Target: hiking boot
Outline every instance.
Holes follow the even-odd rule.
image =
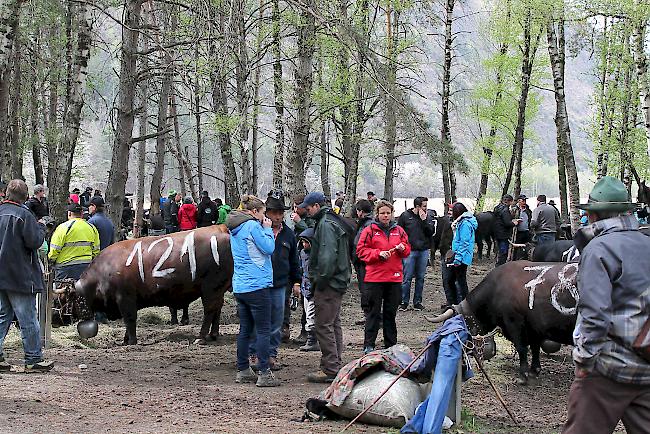
[[[46,362],[44,361],[40,361],[40,362],[32,364],[26,364],[25,367],[25,373],[30,373],[47,372],[51,370],[54,366],[54,363],[50,361]]]
[[[309,373],[307,376],[307,381],[311,383],[330,383],[335,379],[335,375],[329,375],[325,373],[322,371],[317,371],[319,372]]]
[[[370,346],[366,346],[368,347],[365,347],[363,351],[364,355],[366,355],[371,352],[375,350],[375,348]]]
[[[415,303],[413,307],[415,311],[422,311],[426,310],[424,306],[420,303]]]
[[[289,343],[290,341],[290,330],[289,326],[285,325],[282,328],[281,333],[282,339],[282,343]]]
[[[0,358],[0,372],[8,372],[10,371],[12,366],[2,358]]]
[[[254,354],[249,356],[249,364],[250,368],[254,371],[258,371],[259,369],[259,361],[256,355]]]
[[[256,382],[258,377],[257,376],[253,370],[249,367],[248,369],[242,370],[237,372],[235,382],[238,383],[251,383]]]
[[[308,339],[308,332],[303,329],[302,328],[300,335],[292,339],[292,343],[302,345],[306,343]]]
[[[271,357],[273,356],[269,357],[269,368],[274,371],[278,371],[282,369],[283,366],[277,361],[277,357]]]
[[[315,335],[316,334],[312,331],[307,333],[309,334],[308,335],[307,340],[304,345],[300,347],[300,351],[320,351],[320,347]]]
[[[398,310],[401,311],[407,311],[409,306],[408,303],[401,303],[399,306]]]
[[[366,321],[365,317],[363,318],[361,318],[355,321],[355,325],[364,325]]]
[[[271,369],[267,369],[269,370],[259,372],[256,384],[257,387],[275,387],[280,386],[281,383],[280,380],[276,379]]]

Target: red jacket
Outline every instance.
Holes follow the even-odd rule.
[[[179,226],[180,230],[186,230],[195,229],[197,226],[197,207],[193,204],[183,204],[179,209],[178,214],[178,218]]]
[[[387,235],[385,231],[376,221],[369,225],[361,232],[357,248],[357,257],[366,264],[365,282],[382,282],[401,283],[403,279],[403,274],[402,259],[407,257],[410,253],[411,249],[406,232],[399,226],[396,223],[392,222]],[[406,247],[402,252],[394,250],[391,255],[386,261],[379,256],[379,252],[389,250],[401,243]]]

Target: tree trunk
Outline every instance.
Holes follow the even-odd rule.
[[[260,100],[260,91],[261,65],[257,65],[255,70],[253,82],[253,98],[252,121],[252,180],[251,191],[254,196],[258,194],[259,173],[258,160],[258,152],[261,145],[259,143],[259,122]],[[265,0],[260,0],[259,9],[259,24],[256,39],[255,55],[259,57],[262,50],[262,45],[264,37],[263,28],[263,23],[266,7]]]
[[[204,190],[203,177],[203,143],[201,123],[201,92],[199,79],[198,62],[199,57],[198,48],[198,43],[195,52],[195,71],[194,94],[195,120],[195,124],[197,152],[197,167],[198,189],[201,194]]]
[[[133,234],[134,238],[138,238],[142,236],[141,230],[144,219],[144,195],[145,197],[146,158],[147,140],[140,140],[137,145],[137,173],[136,194],[135,215],[133,225]],[[139,126],[139,137],[146,137],[148,129],[148,118],[149,84],[148,79],[144,79],[140,84],[140,109],[138,122]],[[148,38],[142,38],[142,48],[145,52],[149,47],[149,42]],[[146,57],[142,59],[143,66],[142,70],[147,70],[149,67]],[[148,13],[145,8],[143,15],[143,22],[148,24]]]
[[[311,93],[313,81],[313,72],[312,63],[315,45],[315,20],[311,11],[315,10],[315,0],[301,0],[307,11],[302,13],[298,33],[298,51],[297,66],[295,71],[296,93],[296,119],[293,131],[293,150],[287,155],[288,169],[285,184],[289,197],[306,192],[305,180],[306,174],[306,159],[308,151],[310,132],[310,119]]]
[[[650,83],[647,76],[647,56],[645,50],[645,38],[647,23],[647,19],[640,19],[634,24],[633,33],[633,51],[636,68],[640,102],[644,121],[648,154],[650,155]],[[637,7],[646,2],[643,0],[634,0]]]
[[[160,213],[160,200],[162,196],[161,188],[165,162],[165,152],[166,152],[169,133],[165,132],[169,129],[168,117],[169,101],[169,96],[172,80],[171,65],[167,63],[167,67],[163,71],[158,103],[157,120],[156,152],[156,158],[150,189],[151,206],[150,215],[156,215]]]
[[[513,177],[514,179],[513,197],[518,197],[521,193],[521,176],[523,153],[523,145],[525,137],[526,121],[526,110],[531,78],[532,70],[539,41],[542,32],[537,33],[534,40],[531,34],[532,11],[528,8],[524,23],[524,34],[522,51],[521,84],[520,94],[518,105],[517,122],[515,132],[515,137],[511,159],[508,171],[504,185],[503,194],[507,194]]]
[[[601,61],[600,89],[599,96],[599,132],[598,136],[599,142],[599,151],[597,157],[597,179],[601,179],[607,173],[607,151],[605,148],[605,134],[606,118],[609,112],[606,97],[608,90],[608,77],[610,55],[608,45],[602,50]],[[603,30],[603,39],[604,43],[608,43],[608,18],[605,16]]]
[[[31,140],[32,157],[35,175],[35,183],[41,185],[45,185],[44,173],[41,152],[41,147],[39,127],[39,115],[40,111],[39,104],[39,95],[35,87],[32,86],[30,102]]]
[[[23,156],[24,150],[21,142],[20,125],[22,100],[21,85],[22,80],[21,53],[22,48],[18,36],[14,41],[13,66],[13,72],[12,76],[10,110],[11,115],[10,130],[10,136],[11,148],[10,152],[11,174],[11,179],[23,179]]]
[[[216,116],[218,141],[223,165],[225,185],[225,203],[236,207],[240,201],[240,192],[232,154],[231,138],[228,123],[229,114],[227,88],[228,79],[227,74],[227,66],[220,62],[215,62],[215,68],[212,74],[213,90],[212,88],[213,108]],[[211,36],[211,47],[210,51],[213,58],[218,58],[218,53],[225,53],[227,49],[226,43],[222,40],[218,50],[214,42],[215,36]],[[226,18],[222,6],[218,10],[218,35],[224,35],[226,31],[225,20]]]
[[[59,142],[58,111],[58,90],[60,75],[57,67],[53,69],[49,82],[49,87],[47,99],[44,96],[43,100],[48,102],[48,105],[43,108],[48,111],[43,114],[48,167],[47,168],[47,184],[50,189],[50,195],[52,195],[52,187],[55,181],[57,165],[57,146]]]
[[[320,137],[320,169],[321,185],[323,193],[326,197],[331,197],[331,191],[329,177],[329,143],[328,130],[329,122],[325,120],[322,124],[322,129]]]
[[[240,153],[241,175],[240,182],[243,195],[251,192],[250,187],[252,183],[250,156],[250,146],[248,140],[249,133],[248,114],[250,99],[249,91],[248,87],[250,74],[248,49],[246,43],[246,36],[245,9],[246,0],[232,0],[234,22],[236,38],[237,42],[235,59],[235,71],[236,93],[239,133],[237,136],[237,143]]]
[[[1,74],[8,70],[9,63],[13,45],[18,27],[19,18],[21,6],[24,0],[6,0],[1,2],[0,3],[0,74]]]
[[[451,146],[451,138],[449,120],[450,87],[453,41],[453,36],[452,29],[455,0],[446,0],[445,7],[445,33],[444,56],[441,101],[441,139],[445,145]],[[443,180],[445,196],[445,203],[451,203],[455,194],[455,176],[453,172],[453,162],[446,160],[441,166],[443,173]]]
[[[387,200],[392,201],[394,196],[394,176],[396,161],[395,153],[397,136],[397,128],[396,105],[393,99],[395,93],[397,69],[396,48],[395,39],[393,29],[391,4],[389,1],[386,13],[387,67],[386,92],[384,100],[385,125],[386,143],[384,192],[384,196]]]
[[[49,186],[50,192],[50,211],[55,220],[60,223],[66,220],[66,207],[69,191],[73,157],[77,142],[86,87],[88,62],[92,40],[91,18],[88,7],[84,2],[70,8],[76,8],[78,18],[77,45],[74,55],[73,65],[70,70],[72,75],[70,79],[71,85],[69,96],[65,105],[66,109],[63,118],[63,127],[62,134],[55,158],[55,168],[52,175],[53,181]],[[56,126],[50,125],[50,129]]]
[[[124,9],[124,21],[125,25],[122,29],[122,47],[118,93],[118,103],[116,109],[116,125],[115,138],[112,151],[112,157],[105,198],[107,203],[107,216],[111,219],[116,231],[116,236],[120,228],[120,223],[123,207],[123,200],[125,196],[125,187],[128,177],[129,150],[132,143],[132,136],[135,113],[134,108],[134,101],[137,83],[137,54],[141,8],[143,0],[125,0]]]
[[[274,188],[278,188],[282,189],[284,181],[284,157],[285,153],[284,132],[284,113],[283,90],[283,70],[281,60],[281,41],[280,37],[281,27],[281,21],[279,4],[279,0],[273,0],[272,5],[272,39],[271,50],[273,58],[273,76],[274,96],[275,118],[275,140],[273,170],[272,183]]]

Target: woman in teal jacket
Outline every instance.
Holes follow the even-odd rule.
[[[226,224],[231,234],[230,244],[234,263],[234,270],[232,282],[233,293],[237,301],[240,329],[237,339],[237,383],[246,383],[255,382],[258,387],[278,386],[280,382],[274,377],[269,367],[269,358],[271,307],[270,289],[273,285],[273,273],[271,259],[275,246],[275,242],[270,220],[264,216],[265,205],[259,198],[246,194],[242,199],[241,209],[231,212],[226,220]],[[259,374],[255,375],[249,364],[249,343],[252,332],[256,329],[256,347],[259,364]]]
[[[467,209],[462,203],[456,202],[452,208],[452,228],[453,232],[452,249],[448,254],[447,266],[451,268],[447,278],[446,298],[448,305],[459,304],[468,295],[467,274],[467,268],[472,262],[475,239],[475,231],[478,225],[476,218]]]

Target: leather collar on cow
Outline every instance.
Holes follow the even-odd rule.
[[[453,305],[452,308],[456,314],[463,315],[470,332],[470,334],[475,335],[480,333],[481,329],[472,309],[466,299],[457,305]]]

